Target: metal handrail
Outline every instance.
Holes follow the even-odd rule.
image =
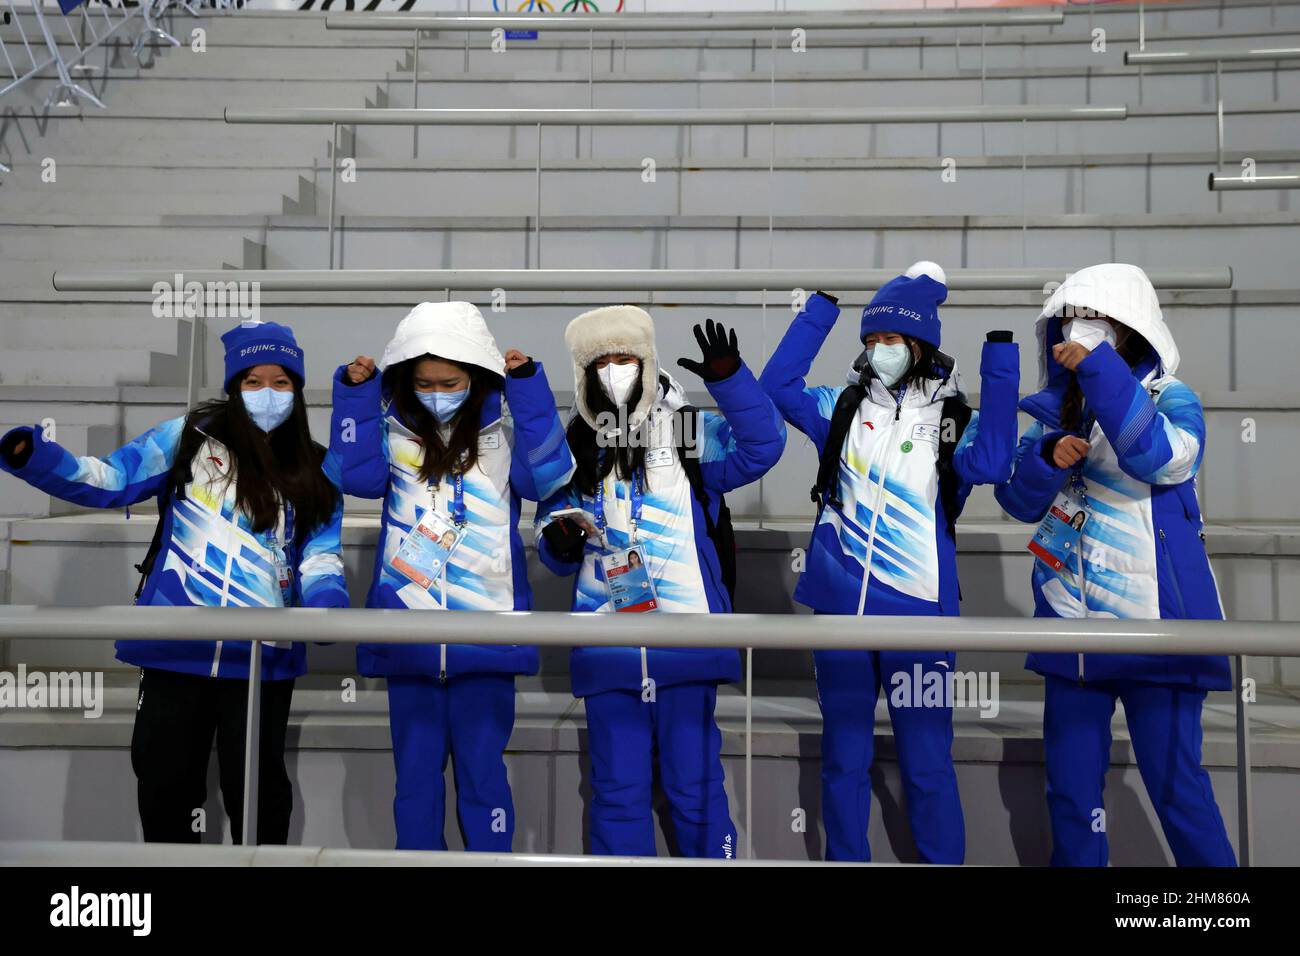
[[[1239,191],[1285,189],[1300,189],[1300,174],[1286,174],[1242,176],[1226,176],[1211,172],[1208,178],[1208,190],[1213,191]]]
[[[1002,11],[975,11],[971,12],[909,15],[821,12],[761,14],[650,15],[638,14],[598,14],[586,16],[460,15],[375,15],[331,14],[326,17],[326,29],[397,31],[417,30],[457,32],[499,28],[510,30],[544,30],[548,32],[677,32],[756,31],[790,28],[837,30],[982,26],[1023,26],[1058,25],[1064,22],[1064,12]]]
[[[728,269],[706,270],[666,269],[481,269],[198,270],[159,268],[142,270],[57,270],[52,277],[53,289],[62,292],[149,292],[158,282],[172,283],[180,273],[186,282],[212,283],[255,282],[261,292],[441,292],[447,290],[495,290],[582,292],[611,291],[755,291],[799,288],[852,290],[875,289],[898,274],[888,269]],[[946,286],[952,291],[1040,291],[1071,273],[1073,268],[1040,267],[1023,269],[951,269],[946,272]],[[1225,268],[1149,271],[1148,277],[1157,289],[1227,289],[1233,287],[1233,269]]]
[[[1175,51],[1125,51],[1124,58],[1125,64],[1157,65],[1211,64],[1227,62],[1240,62],[1300,59],[1300,47],[1275,48]]]
[[[608,614],[588,612],[530,611],[458,611],[452,614],[413,614],[404,609],[338,608],[243,608],[122,606],[85,608],[0,605],[0,639],[70,640],[109,639],[180,641],[247,640],[262,634],[275,641],[418,644],[451,642],[495,645],[709,647],[797,650],[817,649],[938,650],[1013,652],[1117,653],[1197,655],[1212,654],[1300,657],[1300,630],[1294,622],[897,616],[863,618],[852,615],[736,614],[672,614],[669,628],[660,614],[625,615],[614,627]],[[239,634],[232,634],[232,610],[239,612]]]
[[[460,126],[501,125],[551,126],[558,125],[591,126],[846,125],[939,123],[1046,122],[1126,120],[1127,106],[1024,106],[817,108],[591,109],[431,108],[321,108],[303,107],[223,110],[227,124]]]
[[[1300,657],[1300,630],[1291,622],[889,616],[865,619],[854,615],[674,614],[669,628],[660,615],[628,615],[612,627],[609,616],[601,613],[512,611],[418,614],[396,609],[239,608],[239,635],[251,641],[245,750],[244,845],[256,844],[262,642],[257,635],[271,635],[277,641],[327,641],[348,644],[373,642],[427,644],[443,641],[550,646],[744,647],[751,665],[753,649],[846,649],[1098,653],[1235,654],[1238,685],[1244,677],[1244,655]],[[230,641],[235,620],[229,608],[125,607],[75,608],[0,606],[0,639]],[[1250,763],[1244,704],[1237,694],[1239,856],[1246,865],[1251,859]],[[747,780],[751,765],[752,682],[747,675],[745,753]],[[750,827],[752,786],[747,786],[746,828]],[[747,838],[747,854],[752,855],[752,840]]]

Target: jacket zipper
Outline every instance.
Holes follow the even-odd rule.
[[[225,545],[226,555],[226,561],[223,576],[223,583],[219,607],[228,607],[231,566],[233,562],[232,540],[234,536],[233,521],[227,521],[227,532]],[[215,678],[219,675],[220,660],[223,644],[223,640],[217,640],[215,644],[215,651],[210,676]]]
[[[1178,604],[1179,614],[1184,620],[1187,616],[1185,604],[1176,572],[1173,565],[1171,554],[1168,547],[1164,530],[1158,529],[1161,547],[1165,560]]]
[[[889,457],[895,426],[900,420],[903,395],[895,395],[896,406],[895,415],[890,422],[886,435],[882,436],[882,448],[879,464],[881,473],[877,488],[877,495],[872,511],[872,519],[868,529],[866,548],[864,559],[864,572],[856,615],[863,616],[869,582],[871,563],[874,551],[874,533],[883,500],[883,490],[887,476],[886,461]],[[871,463],[877,463],[874,454]]]
[[[1088,618],[1088,608],[1086,598],[1086,585],[1085,552],[1081,546],[1076,554],[1079,566],[1079,580],[1080,600],[1083,612],[1083,618]],[[1078,680],[1081,685],[1085,682],[1085,654],[1081,652],[1078,655]],[[1080,543],[1082,544],[1083,537],[1081,532]]]

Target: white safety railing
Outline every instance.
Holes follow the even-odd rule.
[[[1210,173],[1208,179],[1208,187],[1210,191],[1236,191],[1294,189],[1300,188],[1300,174],[1290,174],[1225,176],[1218,173]]]
[[[1226,62],[1244,62],[1283,61],[1300,59],[1300,47],[1177,51],[1126,51],[1124,57],[1126,65],[1137,65],[1140,71],[1144,66],[1162,66],[1213,65],[1215,76],[1217,170],[1222,170],[1224,149],[1224,102],[1222,92],[1222,64]],[[1242,187],[1247,188],[1270,188],[1266,187]]]
[[[860,617],[851,615],[675,614],[669,627],[661,615],[627,615],[614,625],[608,615],[598,613],[514,611],[424,614],[392,609],[338,609],[122,607],[76,608],[0,606],[0,640],[114,640],[213,641],[273,634],[276,641],[417,644],[452,642],[490,645],[704,647],[745,650],[745,856],[752,859],[752,663],[754,650],[870,649],[883,650],[1173,654],[1178,655],[1235,654],[1237,689],[1245,678],[1244,655],[1300,657],[1300,633],[1293,622],[939,617]],[[245,847],[256,845],[262,640],[250,640],[242,831]],[[1236,692],[1239,860],[1250,866],[1252,853],[1249,727],[1242,694]]]
[[[777,35],[779,30],[816,30],[820,31],[954,28],[954,43],[960,43],[960,28],[980,27],[981,103],[986,75],[986,27],[1058,25],[1064,21],[1063,11],[977,10],[973,11],[906,14],[863,12],[820,12],[680,15],[602,14],[576,16],[514,15],[369,15],[333,14],[326,17],[327,29],[386,31],[410,31],[413,35],[412,79],[413,105],[419,106],[420,45],[422,32],[464,32],[464,72],[469,72],[470,36],[476,32],[508,36],[507,30],[588,34],[588,106],[594,106],[595,33],[622,33],[626,55],[626,33],[733,32],[770,32],[770,71],[771,103],[775,105]],[[418,136],[414,148],[418,157]]]

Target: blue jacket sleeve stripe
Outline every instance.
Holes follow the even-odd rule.
[[[24,429],[33,444],[32,454],[25,466],[15,469],[0,460],[0,467],[53,496],[77,504],[99,508],[128,506],[158,495],[173,464],[185,420],[179,417],[159,424],[103,459],[88,456],[76,457],[55,442],[44,439],[42,428]]]
[[[348,607],[349,599],[342,557],[341,532],[344,509],[343,498],[340,494],[333,513],[328,521],[312,531],[304,543],[298,566],[302,607]],[[339,461],[332,452],[328,452],[322,465],[324,472],[337,487],[341,480]]]
[[[1087,403],[1114,449],[1120,468],[1133,478],[1151,484],[1179,484],[1195,473],[1199,461],[1204,432],[1203,414],[1199,401],[1191,390],[1176,382],[1163,389],[1158,406],[1133,375],[1127,364],[1109,344],[1103,343],[1078,365],[1076,372]]]
[[[1068,471],[1046,462],[1041,453],[1045,436],[1043,424],[1036,422],[1029,427],[1021,438],[1015,453],[1012,474],[1009,481],[996,487],[995,496],[999,503],[1008,514],[1021,521],[1035,523],[1042,519],[1066,480]]]

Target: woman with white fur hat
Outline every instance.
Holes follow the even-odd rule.
[[[722,495],[759,478],[780,459],[786,434],[779,415],[739,356],[735,334],[712,322],[694,328],[704,359],[677,363],[702,378],[720,413],[698,412],[689,406],[683,388],[659,366],[652,316],[634,305],[597,308],[573,319],[564,336],[574,364],[575,409],[567,431],[576,466],[570,486],[538,508],[538,550],[543,563],[562,576],[576,574],[573,611],[726,613],[732,610],[726,570],[735,563]],[[585,701],[591,769],[590,842],[596,854],[655,855],[656,847],[650,795],[655,750],[680,852],[687,856],[733,858],[737,839],[725,796],[720,734],[714,718],[717,684],[740,679],[739,655],[735,650],[578,647],[571,652],[572,693]]]
[[[806,566],[794,597],[818,613],[864,615],[959,615],[954,525],[973,485],[1007,480],[1015,441],[1020,357],[1009,332],[989,332],[981,360],[981,411],[973,413],[965,401],[953,360],[940,351],[939,305],[947,298],[946,276],[937,264],[921,261],[883,286],[862,313],[860,337],[866,348],[850,370],[848,386],[807,387],[805,380],[840,312],[836,298],[820,292],[810,296],[765,367],[760,381],[786,419],[814,442],[821,462],[812,498],[819,505]],[[829,860],[870,860],[868,832],[876,700],[885,686],[913,839],[921,861],[959,865],[964,859],[964,822],[952,756],[952,701],[897,691],[903,683],[947,688],[955,653],[864,651],[814,651],[819,703],[822,711],[822,808]]]
[[[354,496],[385,499],[368,607],[428,610],[527,610],[532,602],[523,547],[517,528],[521,498],[541,500],[567,484],[573,465],[543,367],[512,349],[503,358],[478,308],[467,302],[423,302],[400,322],[378,365],[364,355],[338,370],[334,384],[331,447],[342,463],[342,490]],[[363,676],[386,677],[397,779],[394,806],[398,849],[446,849],[444,773],[449,755],[455,770],[460,824],[469,850],[510,852],[515,816],[503,755],[514,724],[515,676],[538,671],[536,647],[455,644],[391,645],[377,643],[358,647],[358,667]]]
[[[1035,420],[1020,438],[1013,478],[997,489],[997,499],[1013,518],[1041,524],[1028,547],[1035,557],[1032,579],[1037,617],[1149,619],[1222,619],[1223,613],[1205,548],[1195,482],[1207,435],[1201,403],[1192,389],[1174,377],[1180,357],[1147,275],[1135,265],[1112,263],[1088,267],[1067,277],[1048,300],[1037,321],[1041,389],[1019,406]],[[1234,866],[1235,858],[1201,758],[1201,712],[1207,691],[1232,688],[1226,656],[1034,653],[1025,665],[1045,677],[1044,740],[1053,865],[1105,866],[1109,858],[1102,796],[1111,751],[1111,723],[1116,701],[1121,700],[1141,775],[1178,865]],[[1068,531],[1060,527],[1065,509],[1084,518]]]

